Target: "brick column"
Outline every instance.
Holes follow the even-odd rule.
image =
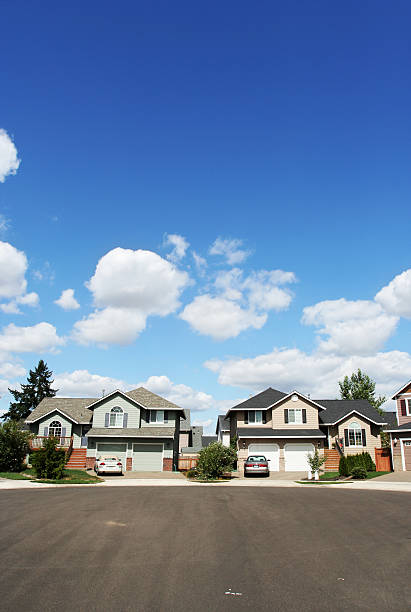
[[[88,469],[92,469],[94,466],[96,457],[86,457],[86,468]]]
[[[172,458],[163,458],[163,471],[172,471],[172,465],[173,461]]]
[[[127,457],[126,460],[126,471],[132,471],[132,459],[131,457]]]

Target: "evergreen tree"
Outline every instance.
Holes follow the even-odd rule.
[[[386,397],[384,396],[375,397],[375,389],[376,383],[366,374],[359,369],[358,369],[357,373],[352,373],[351,377],[345,376],[343,382],[339,381],[340,393],[341,399],[351,400],[356,399],[366,399],[381,415],[385,412],[379,407],[386,401]]]
[[[27,380],[27,384],[21,384],[21,390],[8,389],[13,396],[15,401],[10,403],[9,411],[0,418],[16,421],[20,421],[26,419],[43,398],[48,397],[54,397],[58,391],[51,387],[54,381],[52,379],[52,371],[48,369],[47,364],[41,359],[34,370],[30,370]]]

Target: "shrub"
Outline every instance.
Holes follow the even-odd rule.
[[[57,444],[57,438],[46,438],[43,443],[43,448],[33,453],[31,460],[33,467],[38,478],[44,478],[56,480],[62,479],[64,474],[64,470],[67,459],[65,452],[56,448]]]
[[[364,467],[356,466],[358,467],[354,467],[351,471],[351,476],[355,479],[366,479],[367,477],[367,472],[365,468]]]
[[[347,457],[343,455],[344,456],[341,456],[339,464],[339,475],[343,477],[347,477],[349,474],[349,472],[347,464]]]
[[[187,478],[194,478],[198,476],[198,471],[196,467],[193,467],[186,471],[185,474]]]
[[[369,453],[368,452],[365,452],[354,455],[349,455],[346,457],[347,461],[348,472],[351,472],[353,468],[357,467],[361,467],[368,471],[375,471],[376,469],[375,463],[373,462]]]
[[[31,436],[30,432],[20,430],[18,422],[13,421],[8,421],[0,426],[0,471],[9,472],[18,472],[23,469],[24,461],[29,449],[29,440]]]
[[[327,457],[323,456],[322,456],[318,453],[318,449],[316,448],[313,454],[308,453],[307,456],[307,460],[312,472],[314,473],[318,472],[321,467],[325,462]]]
[[[208,479],[221,477],[226,472],[231,472],[233,469],[233,465],[237,458],[236,451],[229,447],[226,447],[219,442],[214,442],[200,451],[196,468],[199,476]]]

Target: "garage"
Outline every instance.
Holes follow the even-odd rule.
[[[405,440],[401,443],[403,444],[403,448],[404,462],[406,472],[411,470],[411,440]]]
[[[163,471],[163,444],[133,444],[133,471]]]
[[[97,457],[102,455],[107,456],[112,455],[118,457],[122,463],[124,472],[126,469],[126,458],[127,444],[109,443],[97,443]]]
[[[258,443],[260,444],[253,444],[249,445],[248,450],[249,455],[257,454],[261,454],[270,460],[269,467],[270,471],[279,471],[279,446],[276,444]]]
[[[308,471],[307,453],[314,453],[314,445],[305,443],[293,443],[291,444],[286,444],[284,447],[285,471]]]

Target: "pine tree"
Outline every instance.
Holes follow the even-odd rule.
[[[41,359],[34,370],[30,370],[27,380],[27,384],[22,384],[20,390],[9,388],[9,392],[13,395],[15,401],[10,403],[9,411],[0,418],[16,421],[20,421],[26,419],[43,398],[48,397],[54,397],[58,390],[52,389],[53,380],[51,379],[53,374],[48,368],[46,363]]]
[[[386,401],[386,397],[384,396],[375,397],[375,388],[376,384],[369,376],[358,369],[357,373],[352,373],[351,377],[345,376],[344,380],[339,382],[341,399],[351,400],[356,399],[365,399],[382,415],[384,411],[379,407]]]

